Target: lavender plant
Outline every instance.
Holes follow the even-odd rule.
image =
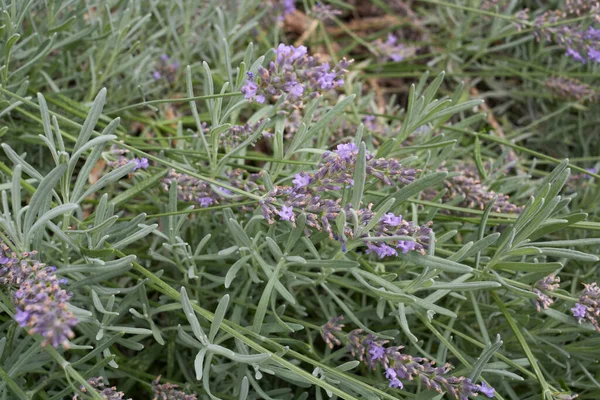
[[[595,68],[598,5],[594,2],[423,1],[309,1],[97,2],[31,1],[0,4],[0,348],[0,397],[4,399],[407,399],[596,399],[600,393],[595,349],[600,320],[598,278],[598,197]]]

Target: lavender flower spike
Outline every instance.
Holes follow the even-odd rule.
[[[153,400],[197,400],[196,394],[191,394],[189,395],[182,391],[178,390],[178,386],[174,384],[168,382],[164,384],[159,384],[161,376],[158,376],[152,383],[152,388],[154,395]]]
[[[325,342],[331,350],[335,346],[341,345],[340,341],[334,334],[340,331],[345,325],[340,322],[344,319],[344,316],[342,315],[337,317],[332,318],[328,323],[322,326],[321,330],[322,330],[321,334]]]
[[[474,384],[470,379],[463,376],[449,376],[452,366],[448,364],[435,368],[434,363],[425,358],[415,357],[402,353],[403,346],[388,346],[388,341],[379,339],[371,334],[364,334],[362,330],[358,329],[348,333],[348,347],[352,355],[357,358],[370,368],[375,369],[379,366],[383,369],[385,378],[389,380],[389,388],[403,388],[402,380],[409,381],[418,380],[430,390],[441,393],[446,392],[456,400],[466,400],[470,397],[474,397],[481,393],[488,397],[494,397],[495,390],[484,382],[480,385]]]
[[[580,323],[585,320],[593,325],[598,332],[600,332],[600,289],[596,282],[589,284],[584,284],[584,290],[581,295],[578,302],[571,310],[572,314],[578,321]]]
[[[89,379],[88,382],[97,392],[103,398],[107,400],[124,400],[124,393],[117,391],[117,387],[105,387],[102,377],[98,377]],[[87,389],[83,386],[79,389],[85,394],[87,393]],[[78,400],[79,398],[76,394],[73,398],[73,400]]]

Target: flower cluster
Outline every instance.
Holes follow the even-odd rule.
[[[198,400],[195,394],[189,395],[182,391],[178,390],[178,386],[174,384],[168,382],[164,384],[160,384],[160,375],[152,382],[152,388],[154,395],[153,400]]]
[[[169,56],[166,54],[162,54],[155,66],[155,70],[151,73],[154,80],[166,79],[169,83],[173,83],[176,79],[178,70],[180,66],[179,61],[171,62]]]
[[[109,166],[113,168],[117,168],[130,163],[134,163],[135,165],[133,171],[140,169],[146,169],[149,167],[149,163],[148,159],[144,157],[140,158],[136,158],[130,159],[124,156],[120,156],[117,160],[109,162]]]
[[[465,208],[476,208],[482,210],[490,203],[495,196],[497,197],[492,210],[493,212],[502,213],[520,213],[522,208],[510,202],[510,197],[504,194],[495,192],[485,185],[481,183],[475,168],[468,166],[462,166],[459,175],[452,176],[444,181],[444,187],[445,191],[442,197],[443,201],[447,202],[460,197],[463,199],[458,205]],[[438,192],[432,189],[424,191],[424,199],[431,200],[437,196]]]
[[[21,327],[26,328],[30,335],[39,334],[43,337],[42,346],[48,345],[68,347],[68,339],[74,337],[72,329],[78,322],[67,306],[72,294],[59,287],[67,281],[56,277],[56,267],[49,267],[33,259],[34,253],[15,254],[6,244],[0,242],[0,284],[18,288],[12,295],[16,310],[15,319]]]
[[[225,132],[220,135],[219,144],[226,147],[233,148],[240,144],[250,137],[257,129],[260,125],[262,121],[258,121],[257,123],[253,124],[247,123],[243,125],[235,125],[230,128]],[[268,136],[269,134],[265,131],[262,136]]]
[[[207,207],[222,203],[229,203],[241,200],[240,196],[235,195],[228,189],[212,185],[200,179],[171,170],[166,177],[162,179],[161,184],[164,190],[167,192],[174,181],[177,186],[177,195],[179,200],[187,202],[196,202],[202,207]],[[234,187],[250,192],[265,192],[264,186],[258,183],[262,173],[250,174],[244,179],[244,171],[240,169],[235,169],[227,174],[228,181],[224,182]]]
[[[572,313],[579,323],[585,320],[592,324],[599,333],[600,331],[600,289],[596,282],[589,284],[584,284],[584,290],[580,296],[579,300],[571,310]]]
[[[537,312],[541,312],[542,309],[546,309],[555,302],[549,295],[543,292],[552,292],[560,287],[560,278],[552,274],[551,274],[536,282],[532,291],[537,295],[537,299],[534,301]]]
[[[331,319],[330,321],[321,327],[321,334],[323,339],[330,349],[332,349],[336,346],[340,346],[341,342],[335,335],[335,333],[340,332],[345,325],[340,322],[344,319],[344,315],[340,315]]]
[[[282,21],[288,16],[292,14],[296,11],[295,0],[266,0],[263,2],[261,2],[263,6],[267,8],[267,14],[269,19],[278,21]]]
[[[345,252],[347,238],[358,239],[349,223],[353,223],[362,232],[369,225],[375,225],[367,232],[363,232],[361,238],[368,247],[367,253],[375,252],[381,258],[391,255],[397,255],[397,251],[389,245],[391,244],[405,253],[412,250],[423,253],[428,246],[431,230],[428,225],[418,226],[411,222],[404,220],[401,215],[387,214],[374,224],[370,224],[376,214],[369,203],[365,208],[360,205],[341,205],[341,196],[325,197],[354,185],[353,177],[354,167],[357,162],[358,149],[354,143],[337,145],[336,150],[324,153],[323,158],[316,172],[311,174],[304,172],[295,175],[294,187],[275,187],[260,203],[264,217],[270,223],[274,223],[276,218],[294,223],[296,216],[294,209],[299,209],[306,215],[307,235],[311,235],[309,228],[328,233],[330,239],[339,240]],[[416,169],[403,167],[397,160],[376,158],[369,152],[366,156],[366,176],[386,185],[400,187],[415,181]],[[335,230],[339,225],[338,216],[343,213],[346,215],[342,232]],[[411,236],[411,241],[385,239],[394,236]],[[284,203],[281,207],[277,203]]]
[[[319,1],[315,3],[315,5],[310,9],[309,15],[314,18],[323,21],[327,21],[333,19],[334,17],[343,14],[340,10],[333,8],[330,4],[325,4]]]
[[[598,93],[588,85],[577,80],[573,79],[558,77],[550,77],[544,83],[546,88],[556,96],[561,98],[592,101],[592,102],[600,100],[600,94]]]
[[[564,48],[566,51],[566,55],[574,60],[584,64],[589,60],[600,64],[600,29],[580,23],[560,23],[573,16],[588,15],[592,17],[598,22],[600,22],[600,5],[596,0],[590,1],[570,1],[566,11],[560,10],[550,10],[540,15],[533,20],[534,32],[538,40],[544,39],[547,41],[553,41]],[[516,19],[529,20],[528,10],[525,9],[516,14]]]
[[[398,37],[392,34],[388,34],[387,40],[385,42],[380,39],[373,43],[379,55],[385,59],[391,60],[395,62],[400,62],[406,58],[414,56],[416,54],[417,48],[412,46],[407,46],[401,43],[398,43]]]
[[[445,391],[458,400],[466,400],[471,396],[482,394],[493,398],[495,390],[484,382],[479,385],[472,382],[469,378],[462,376],[457,377],[448,375],[452,368],[449,363],[435,368],[435,362],[422,357],[414,357],[402,352],[403,346],[388,346],[388,341],[379,339],[371,334],[365,334],[360,328],[348,333],[348,348],[352,355],[369,367],[375,370],[379,365],[383,370],[391,388],[404,388],[403,381],[413,381],[417,379],[429,389],[441,393]]]
[[[260,66],[256,75],[248,71],[248,78],[241,90],[247,100],[263,103],[270,101],[276,101],[282,96],[286,95],[286,100],[282,107],[291,109],[301,108],[305,100],[319,96],[325,92],[340,86],[344,83],[343,77],[351,63],[345,59],[342,60],[332,68],[328,63],[319,63],[316,58],[307,54],[307,48],[303,46],[296,47],[280,44],[275,50],[276,60],[270,62],[268,68]]]
[[[117,391],[117,387],[105,387],[102,377],[98,377],[89,379],[88,382],[104,399],[109,400],[124,400],[124,393]],[[85,394],[87,393],[87,389],[83,386],[79,389]],[[73,400],[78,400],[79,398],[76,394],[73,398]]]

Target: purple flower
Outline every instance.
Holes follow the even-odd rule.
[[[595,62],[600,63],[600,50],[590,47],[588,50],[588,58],[594,61]]]
[[[586,315],[587,309],[583,304],[577,303],[576,303],[574,307],[569,310],[572,312],[573,316],[579,320],[583,319]]]
[[[49,268],[37,261],[23,260],[19,265],[22,272],[21,277],[28,276],[20,282],[19,289],[14,292],[13,298],[17,311],[15,318],[20,327],[26,328],[30,335],[39,334],[45,339],[41,342],[43,346],[50,344],[54,347],[59,347],[62,343],[63,347],[68,347],[68,339],[75,336],[71,328],[76,325],[77,321],[67,306],[72,295],[60,287],[61,280],[56,277],[54,268]]]
[[[198,198],[198,202],[199,202],[201,207],[208,207],[214,203],[214,199],[210,197],[200,197],[202,198]]]
[[[160,57],[161,60],[166,62],[169,58],[170,57],[166,54],[162,54]]]
[[[407,252],[415,249],[416,243],[412,241],[399,241],[396,247],[400,249],[401,249],[402,253],[407,253]]]
[[[152,75],[155,80],[160,80],[162,76],[160,72],[155,70],[156,71],[153,71]]]
[[[567,50],[566,55],[569,56],[575,60],[580,62],[584,65],[586,61],[585,58],[583,58],[579,52],[570,47],[567,47]]]
[[[334,152],[335,153],[343,159],[349,159],[354,155],[358,153],[358,149],[355,143],[350,143],[346,144],[339,144]]]
[[[385,375],[386,379],[390,380],[397,377],[396,371],[392,368],[388,367],[385,370]]]
[[[15,321],[18,322],[20,327],[25,327],[30,317],[30,314],[21,310],[17,308],[15,316]]]
[[[585,37],[589,40],[600,40],[600,29],[595,29],[594,27],[590,26],[587,31]]]
[[[387,213],[382,217],[381,221],[384,223],[395,227],[401,225],[402,221],[403,221],[402,216],[403,215],[396,216],[395,214],[391,213]]]
[[[408,57],[413,56],[416,52],[416,48],[412,46],[406,46],[402,43],[398,43],[398,37],[390,33],[387,38],[387,39],[384,43],[380,40],[374,42],[374,46],[378,53],[385,59],[390,59],[395,62],[399,62]]]
[[[144,157],[140,159],[139,158],[135,158],[131,161],[135,163],[135,166],[133,170],[134,171],[136,171],[138,169],[147,169],[149,166],[149,162],[147,158]]]
[[[283,16],[285,16],[294,13],[296,10],[295,5],[295,1],[293,0],[280,0],[282,4],[283,10]]]
[[[495,393],[495,389],[489,386],[484,382],[482,382],[478,387],[479,392],[484,394],[485,395],[489,398],[491,398],[493,397]]]
[[[587,168],[586,170],[591,173],[596,174],[598,173],[598,169],[595,167],[591,167],[593,168]],[[590,178],[591,176],[586,174],[586,177]]]
[[[275,61],[271,61],[267,68],[260,66],[256,77],[252,74],[248,74],[248,80],[241,90],[247,100],[261,102],[271,101],[276,102],[284,95],[287,99],[279,104],[283,112],[287,109],[294,111],[302,107],[304,101],[319,96],[325,91],[335,88],[343,83],[342,77],[350,63],[344,59],[331,69],[327,63],[320,64],[314,57],[308,55],[306,47],[302,46],[295,47],[281,43],[274,51],[276,56]]]
[[[310,182],[310,178],[307,174],[303,173],[295,174],[295,178],[292,182],[295,186],[296,189],[307,186]]]
[[[378,360],[384,357],[385,351],[384,347],[379,344],[374,342],[375,343],[371,343],[369,350],[369,354],[370,354],[372,360]]]
[[[286,45],[282,43],[280,43],[275,51],[277,58],[277,63],[282,63],[287,58],[291,62],[299,59],[307,54],[307,48],[303,45],[296,47],[290,45]]]
[[[293,211],[293,207],[283,205],[282,208],[282,210],[278,212],[279,217],[280,215],[281,220],[286,220],[290,221],[293,217],[294,215]]]
[[[376,253],[379,258],[383,258],[387,256],[397,256],[398,254],[396,250],[388,245],[383,243],[379,244],[373,244],[369,242],[367,244],[368,250],[365,252],[368,254],[374,252]]]
[[[402,383],[398,378],[395,377],[391,379],[390,378],[389,387],[393,388],[397,388],[401,389],[403,388],[403,384]]]
[[[298,97],[302,96],[303,92],[304,92],[304,88],[301,84],[297,83],[296,83],[294,84],[293,84],[289,92],[292,96]]]
[[[258,85],[249,78],[246,82],[246,84],[240,89],[246,99],[251,100],[256,100],[260,103],[261,102],[256,99],[257,89],[258,91]]]

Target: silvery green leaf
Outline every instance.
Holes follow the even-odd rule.
[[[418,343],[418,339],[411,331],[406,316],[406,312],[404,303],[400,302],[402,303],[398,303],[398,313],[399,323],[402,330],[409,339],[411,341],[414,343]]]
[[[115,169],[104,175],[97,181],[92,185],[81,195],[77,199],[74,203],[81,203],[84,199],[90,195],[99,191],[107,185],[115,182],[126,175],[132,172],[135,167],[135,163],[128,163],[124,165]]]
[[[43,212],[44,207],[50,202],[51,193],[56,185],[63,175],[67,167],[67,166],[63,164],[54,168],[47,176],[42,179],[36,191],[31,198],[25,217],[23,227],[23,231],[26,235],[28,233],[33,225],[35,219],[39,213]]]
[[[93,303],[95,307],[100,313],[105,314],[114,315],[116,316],[120,314],[117,312],[107,311],[104,307],[97,293],[93,289],[91,290]]]
[[[229,218],[226,222],[230,232],[232,236],[236,242],[238,246],[242,247],[251,248],[251,243],[249,237],[237,221],[233,218]]]
[[[240,395],[239,400],[247,400],[247,398],[249,390],[249,382],[247,377],[245,375],[242,379],[240,386]]]
[[[484,368],[496,351],[498,351],[503,344],[502,340],[500,339],[500,335],[496,335],[496,341],[492,344],[487,345],[483,350],[481,354],[473,366],[469,377],[472,381],[476,382],[479,378]]]
[[[283,258],[283,254],[281,250],[275,241],[271,238],[267,236],[266,238],[265,236],[265,240],[275,260],[279,260],[279,259]]]
[[[146,225],[141,224],[137,226],[142,229],[128,237],[112,245],[112,249],[121,249],[129,244],[137,241],[143,238],[154,231],[158,226],[158,224]]]
[[[273,289],[276,283],[278,283],[282,286],[279,280],[279,274],[284,263],[282,259],[277,265],[272,272],[268,282],[260,298],[253,320],[252,331],[256,333],[260,333],[262,327],[263,321],[267,311],[268,303],[272,294]]]
[[[200,350],[197,354],[194,361],[194,366],[196,374],[196,379],[198,380],[202,380],[204,367],[203,366],[204,360],[207,350],[206,346],[205,348],[200,349]]]
[[[178,336],[181,341],[188,346],[194,348],[200,349],[204,348],[204,345],[184,331],[180,324],[179,326],[178,324]]]
[[[442,282],[436,282],[432,285],[426,289],[435,290],[442,289],[446,289],[454,291],[461,291],[484,290],[497,288],[502,286],[500,283],[491,281],[485,281],[483,282],[466,282],[462,283]]]
[[[419,193],[428,188],[434,187],[438,184],[441,183],[448,174],[447,172],[435,172],[418,179],[397,191],[397,192],[379,201],[377,205],[382,204],[390,199],[395,199],[397,205],[401,204],[411,197]]]
[[[233,361],[242,363],[247,364],[258,364],[270,358],[272,354],[266,353],[262,354],[242,355],[244,354],[233,353],[233,354],[226,356]]]
[[[212,322],[209,334],[209,342],[213,342],[216,335],[225,316],[229,302],[230,297],[227,293],[226,295],[222,297],[218,304],[217,308],[215,312],[213,322]]]
[[[290,253],[293,249],[293,248],[297,243],[300,237],[304,234],[304,230],[306,223],[306,215],[302,212],[296,219],[296,224],[292,229],[289,235],[288,239],[286,243],[285,250],[286,253]]]
[[[358,154],[356,158],[356,163],[353,177],[354,183],[352,190],[352,196],[351,201],[352,207],[356,208],[360,208],[361,203],[366,179],[366,146],[363,141],[359,146],[359,150]]]
[[[142,328],[131,327],[123,326],[105,326],[104,329],[113,331],[122,332],[127,334],[144,335],[151,335],[152,331],[148,329]]]
[[[235,245],[236,246],[232,246],[225,249],[220,250],[218,253],[218,255],[223,256],[231,255],[239,250],[239,246]]]
[[[84,144],[88,143],[90,137],[92,136],[94,129],[101,114],[105,103],[107,90],[106,88],[102,88],[97,95],[92,104],[89,112],[77,138],[77,140],[74,146],[74,152],[80,149]]]
[[[472,271],[472,268],[466,265],[438,257],[437,256],[413,254],[415,252],[411,252],[404,254],[399,254],[399,258],[408,262],[421,266],[433,268],[448,272],[461,273],[467,273]]]
[[[249,255],[248,255],[241,258],[234,263],[229,269],[226,275],[224,284],[225,288],[229,288],[232,282],[235,278],[237,274],[238,271],[247,263],[251,256]]]
[[[298,262],[289,260],[290,264],[301,266],[304,268],[324,268],[343,269],[347,269],[359,267],[360,265],[357,261],[343,260],[308,260],[304,259],[304,262]]]
[[[25,241],[26,247],[31,240],[36,234],[38,230],[44,227],[46,223],[55,218],[59,216],[67,214],[79,208],[78,204],[72,204],[71,203],[67,204],[61,205],[50,210],[41,215],[38,219],[25,233]]]
[[[543,247],[539,248],[541,254],[554,257],[566,258],[580,261],[585,262],[595,262],[599,260],[598,256],[570,249],[553,248]]]
[[[210,343],[197,318],[193,309],[192,304],[189,299],[186,289],[182,285],[180,292],[180,301],[182,305],[185,315],[189,322],[196,337],[203,345],[207,345]]]

